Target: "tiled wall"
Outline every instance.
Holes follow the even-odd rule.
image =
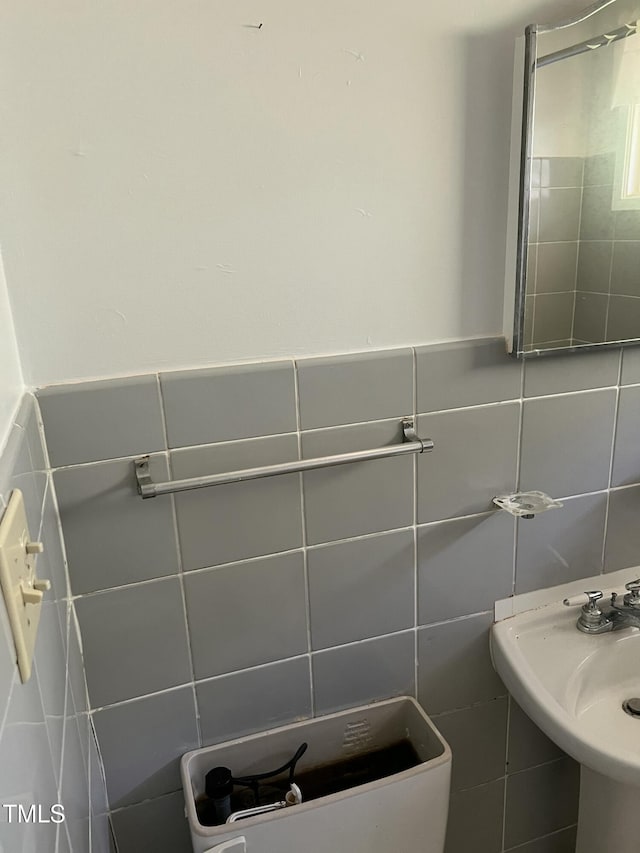
[[[455,759],[447,853],[469,853],[468,814],[472,812],[474,852],[566,853],[573,849],[578,769],[537,731],[507,696],[489,661],[488,634],[495,598],[640,563],[640,453],[636,439],[640,402],[640,349],[558,357],[521,364],[507,356],[501,340],[478,340],[423,348],[229,367],[48,388],[39,392],[83,642],[92,715],[105,765],[107,785],[120,853],[158,846],[159,853],[187,853],[189,842],[182,811],[178,759],[186,750],[285,722],[397,694],[415,694],[453,746]],[[154,478],[185,477],[398,442],[402,416],[417,414],[419,434],[434,439],[435,452],[212,488],[142,501],[135,491],[132,459],[150,452]],[[519,522],[492,507],[492,497],[519,486],[566,499],[564,509]]]
[[[585,158],[585,184],[582,209],[576,302],[575,337],[581,341],[594,342],[638,337],[640,326],[640,210],[612,210],[615,157],[612,153]]]
[[[525,344],[527,349],[558,347],[570,345],[574,336],[574,312],[583,184],[584,157],[549,157],[533,159],[532,164],[527,281],[527,294],[525,308]]]
[[[525,347],[529,349],[558,347],[637,338],[640,327],[640,210],[612,210],[615,156],[611,153],[585,157],[535,158],[532,163],[532,179],[525,316]]]
[[[38,575],[51,580],[52,586],[43,603],[31,679],[23,685],[18,674],[15,651],[4,603],[0,595],[0,804],[42,805],[44,816],[52,804],[61,803],[65,806],[66,822],[61,824],[8,823],[8,809],[0,812],[0,850],[49,853],[108,853],[110,847],[105,786],[88,707],[87,692],[76,620],[68,591],[68,582],[56,504],[41,437],[36,403],[32,395],[26,395],[0,459],[0,516],[14,488],[23,491],[31,535],[44,543],[44,553],[37,558]]]

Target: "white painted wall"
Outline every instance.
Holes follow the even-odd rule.
[[[514,39],[530,21],[557,18],[582,6],[585,0],[484,0],[370,2],[366,0],[329,0],[313,4],[292,0],[63,0],[6,0],[0,10],[0,118],[3,128],[0,155],[0,230],[26,377],[33,384],[262,357],[356,350],[499,332],[501,324],[513,52]]]
[[[586,77],[590,71],[594,55],[583,55],[546,66],[540,69],[537,75],[535,99],[534,128],[534,147],[533,156],[538,157],[583,157],[587,155],[590,106],[593,90],[586,85]]]
[[[24,386],[12,316],[2,262],[0,257],[0,454],[4,447],[17,406],[24,390]]]

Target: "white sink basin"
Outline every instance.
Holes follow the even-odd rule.
[[[598,635],[587,635],[576,629],[578,609],[552,603],[539,609],[519,614],[494,625],[491,640],[494,665],[510,692],[529,716],[556,744],[581,763],[597,772],[624,783],[640,785],[640,719],[629,716],[621,706],[626,698],[640,697],[640,629],[634,628]]]
[[[564,607],[561,600],[584,590],[623,591],[624,583],[640,576],[640,568],[631,568],[614,574],[589,578],[564,586],[516,597],[496,604],[496,620],[491,633],[491,648],[494,667],[517,702],[546,735],[582,765],[577,847],[577,853],[602,853],[610,850],[619,853],[637,853],[640,848],[635,822],[640,799],[640,717],[630,716],[622,707],[625,700],[640,697],[640,629],[632,627],[596,635],[584,634],[575,627],[580,607]]]

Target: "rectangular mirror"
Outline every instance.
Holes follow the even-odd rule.
[[[640,343],[640,63],[639,0],[609,0],[560,25],[530,25],[516,47],[512,151],[504,331],[513,355],[522,357]]]

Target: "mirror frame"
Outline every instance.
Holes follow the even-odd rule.
[[[515,358],[523,359],[640,345],[640,335],[634,339],[525,351],[524,342],[526,281],[529,229],[529,217],[536,81],[538,35],[566,28],[581,23],[605,8],[614,4],[617,0],[600,0],[574,17],[555,24],[532,24],[526,27],[524,35],[517,40],[515,53],[511,151],[505,292],[503,329],[508,351]],[[576,45],[547,55],[545,65],[578,54],[582,45]],[[621,33],[615,38],[602,38],[601,46],[605,46],[626,36]]]

